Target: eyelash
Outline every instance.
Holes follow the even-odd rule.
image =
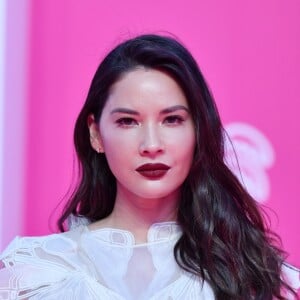
[[[172,116],[167,116],[164,121],[167,121],[168,124],[179,124],[183,123],[184,119],[182,116],[176,115],[170,115]]]
[[[117,125],[121,127],[129,127],[135,125],[139,124],[138,123],[135,119],[128,117],[125,117],[121,118],[117,120],[116,121]]]
[[[117,120],[116,119],[116,124],[120,127],[130,127],[138,125],[138,121],[133,118],[129,117],[123,117]],[[168,125],[178,125],[183,123],[184,122],[184,118],[182,116],[178,115],[169,115],[171,116],[167,116],[162,122]]]

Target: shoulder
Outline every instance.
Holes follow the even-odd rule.
[[[64,299],[65,295],[73,295],[74,291],[79,295],[84,292],[89,293],[90,287],[94,285],[93,277],[87,269],[86,265],[79,254],[78,246],[83,228],[79,228],[70,232],[54,234],[38,237],[16,237],[8,246],[0,256],[0,299],[27,299],[34,295],[38,299],[48,299],[46,295],[51,295],[50,299]],[[69,297],[72,299],[81,299],[79,298]],[[1,293],[5,293],[4,297]],[[51,297],[54,295],[58,297]]]
[[[21,237],[17,236],[12,241],[0,255],[0,260],[4,260],[10,256],[15,256],[26,257],[25,252],[29,256],[33,256],[38,257],[41,252],[45,252],[49,253],[57,254],[66,252],[71,251],[77,248],[77,242],[82,230],[78,229],[73,231],[62,233],[57,233],[44,236],[32,237]]]
[[[16,237],[7,247],[0,256],[0,258],[2,269],[7,269],[12,271],[26,268],[32,270],[41,271],[46,269],[51,270],[66,269],[66,266],[74,265],[76,261],[74,258],[70,262],[70,253],[77,253],[78,241],[80,237],[80,230],[78,229],[71,232],[52,234],[46,236],[34,237]]]

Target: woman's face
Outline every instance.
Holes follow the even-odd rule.
[[[117,193],[127,194],[144,199],[154,199],[170,197],[178,198],[180,187],[187,176],[192,163],[195,146],[195,135],[194,126],[185,95],[177,83],[167,74],[157,70],[140,67],[126,74],[113,85],[102,113],[99,124],[94,123],[90,125],[91,136],[96,137],[96,145],[92,143],[93,148],[99,151],[98,145],[106,155],[109,166],[117,181]]]

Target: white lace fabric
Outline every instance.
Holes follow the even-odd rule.
[[[81,300],[87,299],[116,300],[176,300],[215,299],[212,290],[207,282],[202,283],[200,279],[182,270],[176,263],[173,253],[173,248],[181,233],[179,226],[173,222],[152,224],[148,232],[148,241],[144,244],[135,244],[134,236],[128,231],[108,228],[90,231],[86,225],[82,225],[68,232],[40,237],[17,237],[0,256],[1,265],[0,266],[0,299],[10,299]]]

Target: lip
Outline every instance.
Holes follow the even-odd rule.
[[[137,168],[136,171],[146,178],[154,180],[162,178],[168,171],[170,168],[170,166],[160,163],[146,163],[148,164],[144,164]]]

